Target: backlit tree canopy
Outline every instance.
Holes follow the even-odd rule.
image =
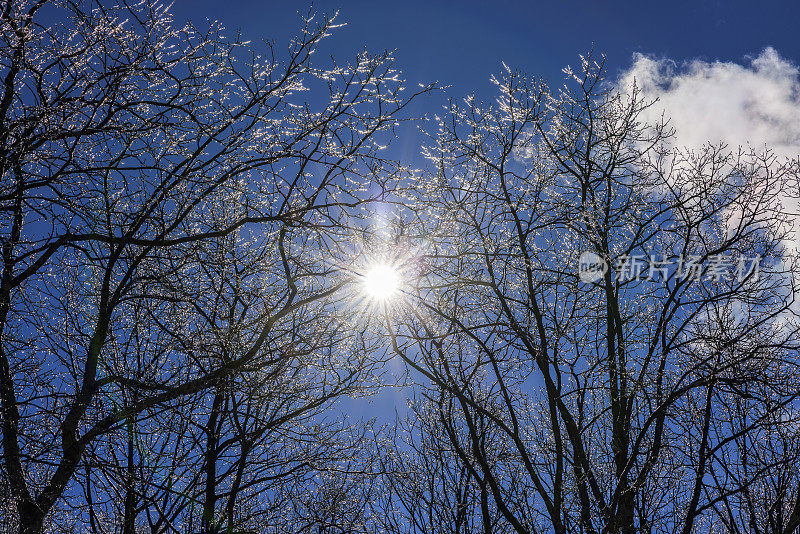
[[[326,48],[337,17],[309,12],[288,44],[242,42],[217,25],[178,24],[161,4],[6,0],[0,16],[0,246],[0,531],[29,534],[47,532],[481,533],[795,532],[800,524],[797,319],[795,246],[798,161],[710,142],[699,149],[676,146],[668,118],[646,121],[651,104],[634,84],[614,85],[598,55],[583,56],[559,88],[504,66],[492,79],[495,100],[450,98],[437,115],[419,117],[417,102],[443,96],[434,84],[407,87],[390,53],[331,54]],[[345,407],[397,388],[411,401],[378,418],[349,417]],[[395,148],[400,136],[418,143],[409,162]],[[578,270],[589,259],[595,271]]]

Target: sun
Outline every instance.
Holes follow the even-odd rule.
[[[363,287],[366,294],[374,300],[385,301],[389,299],[398,292],[400,284],[400,277],[397,269],[389,265],[374,265],[365,273],[363,281]]]

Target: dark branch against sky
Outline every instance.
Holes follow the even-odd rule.
[[[800,48],[795,37],[797,7],[714,3],[660,4],[460,2],[212,2],[6,0],[0,12],[0,516],[0,534],[52,534],[56,532],[349,532],[357,534],[720,533],[797,534],[800,524],[800,356]]]
[[[496,91],[488,79],[505,65],[544,79],[554,88],[564,81],[563,67],[579,65],[579,56],[593,49],[596,54],[605,54],[608,78],[615,79],[632,68],[634,53],[675,62],[677,66],[698,59],[708,64],[719,61],[745,65],[770,46],[788,63],[800,64],[800,41],[796,37],[800,14],[800,6],[791,2],[700,1],[654,2],[546,2],[409,0],[402,2],[375,2],[363,0],[315,1],[313,10],[325,13],[339,12],[337,22],[346,26],[336,29],[323,52],[344,61],[365,48],[373,52],[394,50],[397,64],[410,86],[437,81],[448,87],[447,96],[458,99],[474,92],[479,99],[492,102]],[[240,30],[244,39],[273,41],[281,46],[293,36],[309,2],[176,0],[171,9],[177,24],[187,19],[201,26],[208,20],[221,20],[230,36]],[[407,392],[390,388],[369,399],[345,400],[342,409],[354,416],[393,418],[396,409],[404,410]],[[390,149],[406,162],[420,163],[419,140],[414,127],[408,126]],[[417,100],[413,105],[416,114],[441,112],[444,98],[433,97]]]

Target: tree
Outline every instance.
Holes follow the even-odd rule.
[[[475,458],[467,451],[468,459],[463,462],[451,444],[451,439],[463,439],[463,425],[457,425],[460,415],[451,398],[443,395],[436,399],[427,396],[411,401],[409,415],[399,422],[386,450],[381,456],[381,469],[386,489],[376,502],[378,523],[384,531],[395,534],[415,533],[460,534],[479,532],[490,534],[511,532],[494,504],[485,479],[476,479],[467,464]],[[475,423],[480,432],[479,443],[482,451],[496,459],[502,458],[508,452],[499,436],[484,418]]]
[[[588,56],[558,92],[507,67],[495,78],[496,104],[450,101],[423,151],[428,166],[414,173],[384,152],[413,99],[432,86],[406,91],[389,54],[360,53],[347,63],[312,61],[336,25],[334,18],[308,15],[286,51],[226,38],[219,27],[175,26],[166,10],[148,2],[119,6],[51,0],[2,3],[0,115],[0,429],[0,503],[3,528],[26,534],[69,531],[401,533],[634,533],[744,531],[791,534],[800,526],[800,488],[796,472],[798,339],[793,211],[798,194],[798,162],[712,144],[694,151],[675,146],[668,122],[643,123],[647,103],[635,88],[610,87],[602,65]],[[415,399],[394,433],[338,417],[332,407],[337,398],[369,394],[378,386],[388,350],[413,372]],[[361,267],[374,258],[400,271],[402,295],[384,300],[359,297]]]
[[[797,196],[797,162],[779,161],[769,153],[743,152],[712,144],[697,152],[673,146],[668,122],[645,124],[640,117],[648,106],[636,88],[613,88],[606,80],[603,65],[588,56],[577,73],[566,69],[568,83],[558,92],[507,68],[493,80],[499,93],[495,105],[482,105],[473,98],[450,103],[425,153],[431,163],[405,213],[409,235],[419,236],[425,271],[416,275],[406,304],[387,311],[386,324],[395,351],[416,373],[459,467],[427,474],[445,488],[451,472],[462,469],[476,487],[486,488],[505,525],[516,532],[605,533],[717,531],[721,514],[739,525],[747,513],[748,488],[770,485],[768,478],[791,469],[793,454],[773,454],[755,464],[742,452],[756,442],[773,442],[790,422],[779,417],[798,397],[793,378],[798,372],[794,261],[785,245],[792,239],[790,201]],[[775,487],[775,505],[759,501],[759,517],[789,516],[798,502],[784,481]],[[597,279],[580,279],[578,260],[583,252],[593,253],[607,267]],[[630,265],[638,255],[644,263],[640,277]],[[784,521],[784,532],[794,531],[797,523]]]
[[[800,520],[800,501],[798,473],[794,467],[797,463],[799,453],[796,414],[789,410],[779,410],[768,415],[761,413],[762,408],[752,401],[748,394],[731,400],[721,409],[726,410],[725,419],[730,422],[731,444],[713,452],[714,461],[709,466],[709,474],[712,479],[708,491],[710,495],[708,506],[713,509],[714,521],[728,532],[758,532],[766,534],[788,534],[796,531]]]
[[[335,25],[333,18],[306,17],[303,28],[284,53],[226,38],[218,27],[174,26],[166,9],[149,3],[112,7],[91,3],[7,0],[2,7],[0,126],[0,208],[2,212],[2,275],[0,279],[0,399],[2,403],[2,465],[21,533],[42,532],[54,510],[75,507],[100,531],[96,477],[117,473],[116,489],[125,495],[123,521],[129,533],[152,493],[132,491],[142,469],[144,448],[154,447],[173,461],[189,461],[176,442],[159,441],[157,424],[166,424],[166,436],[206,437],[204,526],[211,528],[219,476],[211,469],[223,450],[221,425],[240,425],[231,444],[241,459],[265,432],[314,409],[353,386],[354,379],[369,370],[365,353],[344,361],[338,349],[344,340],[357,349],[358,332],[342,329],[336,302],[352,279],[344,249],[333,239],[355,226],[358,207],[380,197],[387,182],[403,170],[380,154],[409,101],[428,87],[406,95],[388,54],[359,54],[352,62],[319,67],[310,59]],[[280,405],[266,422],[235,421],[249,410],[245,395],[266,382],[305,395],[296,405],[283,403],[279,387],[269,400]],[[180,422],[202,412],[206,431]],[[178,465],[170,465],[170,474],[183,476]]]

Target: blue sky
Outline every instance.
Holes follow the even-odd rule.
[[[322,11],[340,11],[339,20],[349,25],[338,32],[332,45],[337,55],[359,50],[365,46],[374,51],[386,49],[395,50],[398,62],[411,82],[438,81],[453,85],[453,95],[488,90],[488,75],[496,71],[501,61],[527,72],[545,77],[551,83],[557,82],[563,65],[576,62],[577,54],[594,45],[595,50],[606,53],[611,73],[630,67],[633,52],[665,56],[677,61],[698,58],[706,60],[741,61],[770,45],[793,63],[800,63],[800,40],[797,36],[800,23],[800,3],[784,1],[748,2],[697,1],[667,2],[562,2],[480,1],[409,0],[402,2],[372,2],[365,0],[316,1],[315,7]],[[264,38],[283,42],[297,27],[297,10],[305,11],[308,4],[301,2],[276,2],[200,0],[176,0],[172,10],[179,19],[188,18],[201,23],[206,17],[222,20],[231,31],[240,27],[246,37],[256,40]]]
[[[375,52],[394,49],[398,66],[411,84],[436,81],[451,86],[446,93],[458,99],[474,91],[481,100],[495,97],[488,77],[500,69],[502,63],[545,79],[552,86],[562,85],[562,67],[578,63],[578,55],[593,46],[595,51],[606,54],[608,73],[612,80],[636,78],[648,99],[658,98],[677,130],[676,143],[693,148],[707,141],[772,146],[780,156],[800,156],[800,41],[797,36],[800,19],[800,6],[784,2],[755,3],[710,1],[682,2],[550,2],[546,3],[453,1],[370,2],[362,0],[317,1],[314,6],[321,12],[339,11],[338,21],[348,25],[336,31],[325,51],[342,61],[365,48]],[[245,39],[275,41],[281,48],[298,29],[300,18],[296,12],[308,9],[306,2],[262,2],[194,0],[176,0],[172,10],[179,22],[188,18],[201,25],[206,18],[222,20],[230,33],[240,28]],[[405,391],[386,390],[369,401],[345,401],[342,408],[354,417],[362,415],[391,418],[396,407],[404,411]],[[419,157],[418,137],[408,130],[394,145],[406,163]],[[444,100],[433,96],[418,103],[415,112],[437,113]],[[651,120],[659,116],[663,108],[653,107]]]

